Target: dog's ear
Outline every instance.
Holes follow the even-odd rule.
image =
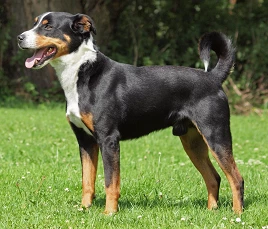
[[[75,14],[73,18],[72,29],[73,31],[78,32],[84,35],[85,37],[90,36],[90,32],[93,32],[96,36],[96,29],[93,20],[88,16],[84,14]]]

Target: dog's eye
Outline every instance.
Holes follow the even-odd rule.
[[[53,27],[51,25],[47,24],[43,27],[47,30],[51,30]]]

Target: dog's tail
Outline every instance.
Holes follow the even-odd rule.
[[[226,79],[230,73],[234,65],[235,53],[235,49],[232,44],[231,40],[225,35],[219,32],[212,32],[206,34],[201,37],[199,44],[199,49],[200,57],[203,62],[205,66],[205,71],[208,71],[208,69],[210,58],[210,50],[211,50],[215,51],[216,55],[217,55],[218,59],[216,66],[212,69],[209,71],[212,73],[223,83]]]

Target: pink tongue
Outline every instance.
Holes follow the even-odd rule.
[[[28,68],[32,68],[34,65],[37,59],[38,61],[41,60],[42,57],[45,50],[46,49],[38,49],[40,50],[36,50],[34,54],[31,58],[27,58],[25,62],[25,66]]]

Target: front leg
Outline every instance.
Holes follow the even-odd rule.
[[[93,144],[87,148],[80,146],[80,153],[82,168],[82,203],[81,203],[83,207],[90,207],[95,196],[95,183],[97,170],[98,160],[98,154],[99,148],[97,144]]]
[[[102,144],[101,145],[101,149],[103,161],[105,178],[106,203],[104,214],[108,214],[109,215],[114,213],[117,212],[118,208],[118,200],[120,196],[120,153],[119,138],[115,135],[111,135],[113,136],[106,137]]]
[[[80,156],[82,168],[82,203],[81,203],[83,207],[90,207],[95,196],[95,183],[97,170],[98,160],[98,155],[99,149],[98,145],[93,137],[89,135],[82,129],[76,127],[76,126],[72,125],[73,130],[77,138],[78,144],[79,144]]]

